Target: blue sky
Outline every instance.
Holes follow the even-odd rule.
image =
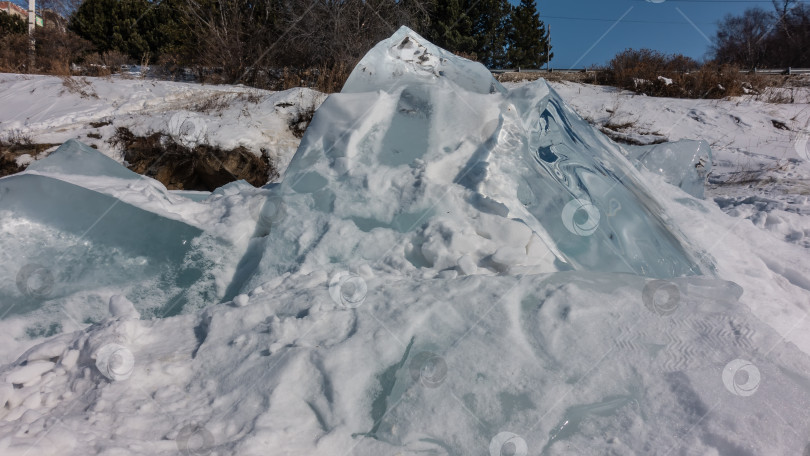
[[[660,3],[653,3],[643,0],[538,0],[537,5],[543,21],[551,26],[553,51],[555,56],[551,66],[558,68],[579,68],[605,63],[618,52],[628,48],[651,48],[667,53],[680,53],[701,60],[705,57],[716,29],[716,22],[729,13],[738,14],[750,7],[758,6],[768,10],[774,9],[770,0],[665,0]],[[572,19],[567,18],[583,18],[594,20]],[[519,1],[509,0],[516,5]]]

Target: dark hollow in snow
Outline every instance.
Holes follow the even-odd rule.
[[[59,144],[37,144],[28,142],[24,143],[9,143],[0,141],[0,177],[2,177],[20,172],[24,170],[27,166],[19,166],[17,163],[17,158],[25,154],[35,157],[42,152]]]
[[[111,141],[123,149],[127,167],[134,172],[151,177],[161,182],[170,190],[197,190],[212,191],[230,182],[242,179],[257,187],[264,185],[270,180],[278,176],[278,172],[265,154],[258,156],[243,146],[228,150],[205,144],[188,147],[178,143],[171,136],[158,132],[145,136],[137,136],[126,128],[120,127]]]

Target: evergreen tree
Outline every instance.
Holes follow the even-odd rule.
[[[511,7],[507,0],[435,0],[432,5],[430,17],[430,25],[425,32],[426,36],[435,44],[452,52],[458,53],[477,60],[488,66],[500,66],[506,63],[506,37]]]
[[[473,29],[473,23],[467,12],[467,0],[436,0],[432,6],[432,13],[428,36],[433,43],[452,52],[474,55],[476,43],[472,35]]]
[[[534,68],[541,68],[547,62],[547,54],[550,50],[548,39],[549,35],[543,23],[540,19],[534,0],[521,0],[520,4],[511,11],[510,26],[507,36],[507,57],[510,64],[515,67]],[[553,59],[553,52],[548,57]]]
[[[70,18],[69,29],[92,43],[98,52],[114,50],[124,53],[135,59],[140,59],[146,55],[155,60],[164,49],[173,46],[181,36],[181,29],[175,23],[170,0],[158,3],[160,0],[84,0]]]
[[[22,19],[16,16],[9,14],[4,11],[0,12],[0,38],[10,34],[23,34],[27,33],[27,23]]]
[[[481,0],[471,2],[472,6],[468,14],[472,21],[472,33],[475,40],[475,54],[478,61],[491,68],[502,67],[507,64],[506,54],[507,34],[512,6],[505,0]]]

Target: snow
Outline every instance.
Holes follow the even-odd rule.
[[[579,114],[598,125],[606,123],[633,123],[626,133],[634,138],[666,137],[669,141],[702,139],[708,142],[712,151],[712,166],[705,197],[714,200],[729,215],[749,220],[763,229],[761,233],[800,246],[810,246],[810,221],[805,216],[808,212],[808,189],[807,178],[810,174],[810,154],[806,148],[810,121],[810,88],[793,89],[796,102],[789,104],[769,103],[759,100],[760,96],[746,96],[728,100],[705,100],[665,99],[639,96],[609,88],[573,83],[552,83],[552,85]],[[776,128],[774,121],[784,124],[788,129]],[[770,214],[772,222],[781,220],[785,222],[765,224]],[[629,151],[632,147],[623,146]]]
[[[179,143],[188,146],[204,143],[228,150],[243,146],[256,155],[266,153],[280,169],[284,169],[295,151],[299,141],[290,131],[288,123],[300,110],[318,106],[326,96],[313,90],[298,88],[280,92],[273,92],[241,86],[219,86],[118,77],[95,78],[0,74],[0,105],[4,106],[0,118],[0,137],[12,132],[36,138],[39,143],[62,143],[70,139],[79,139],[122,164],[123,154],[111,141],[117,128],[125,127],[137,135],[146,135],[156,132],[168,134]],[[22,163],[31,161],[21,157]]]
[[[282,180],[259,189],[237,181],[208,194],[169,192],[154,180],[132,174],[103,153],[70,140],[24,173],[0,179],[0,306],[25,306],[0,318],[0,449],[3,454],[240,454],[436,454],[801,454],[809,443],[810,367],[810,264],[798,230],[806,229],[808,157],[797,157],[794,142],[808,106],[774,105],[748,99],[722,101],[654,99],[580,84],[539,82],[502,87],[481,67],[446,53],[403,28],[364,57],[342,93],[331,95],[318,110]],[[627,113],[645,113],[632,134],[659,131],[675,142],[636,148],[614,144],[576,114],[598,122],[620,102]],[[732,182],[737,164],[750,157],[768,169],[752,182]],[[754,126],[782,120],[793,130],[740,128],[732,116]],[[149,82],[155,92],[168,93],[175,85]],[[710,173],[703,200],[700,183]]]
[[[658,80],[663,82],[664,84],[668,86],[672,84],[673,82],[673,80],[672,79],[661,76],[658,76]]]

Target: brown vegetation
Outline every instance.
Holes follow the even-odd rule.
[[[90,43],[71,32],[54,27],[39,27],[34,32],[35,49],[33,62],[29,53],[30,43],[28,34],[11,33],[3,37],[3,44],[0,48],[0,72],[6,72],[50,74],[55,75],[71,75],[70,65],[78,61],[91,49]]]
[[[122,127],[117,130],[112,142],[124,150],[124,158],[131,170],[137,173],[149,176],[159,181],[169,189],[186,190],[202,190],[211,191],[229,182],[242,179],[257,187],[264,185],[271,179],[277,177],[278,173],[265,154],[258,156],[242,146],[229,150],[205,144],[188,147],[176,142],[171,136],[158,132],[143,136],[137,136],[127,129]]]
[[[653,96],[689,98],[722,98],[760,92],[765,83],[761,77],[740,72],[739,68],[729,65],[721,65],[710,62],[700,66],[695,60],[678,54],[670,55],[647,49],[628,49],[616,55],[605,67],[596,73],[596,78],[599,83],[618,87],[638,93]]]
[[[17,159],[23,155],[27,154],[33,157],[58,144],[36,144],[31,137],[16,131],[12,131],[6,134],[4,138],[0,139],[0,177],[10,175],[24,170],[26,166],[18,166]]]

